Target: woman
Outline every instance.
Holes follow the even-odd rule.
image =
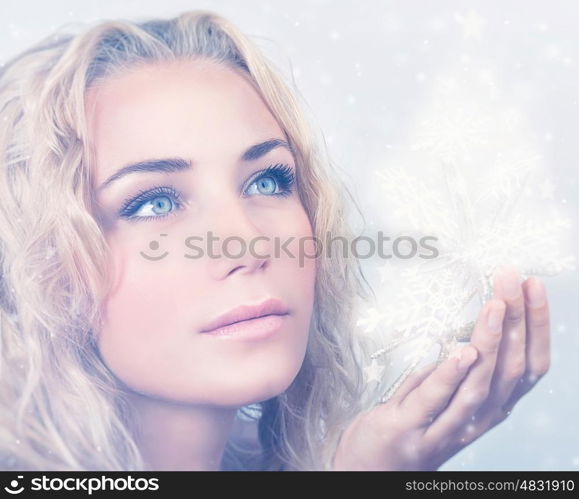
[[[328,234],[350,238],[342,192],[349,193],[329,172],[295,97],[251,42],[226,20],[214,13],[195,11],[170,20],[100,23],[80,35],[49,38],[6,64],[0,76],[0,172],[1,333],[2,337],[0,440],[5,469],[82,470],[321,469],[435,469],[464,446],[506,417],[512,406],[549,368],[549,311],[542,282],[532,277],[521,284],[515,271],[505,272],[495,287],[495,297],[483,307],[470,344],[462,350],[462,361],[452,357],[436,368],[433,364],[408,379],[386,404],[367,408],[358,347],[352,340],[354,299],[370,296],[357,261],[337,251],[319,255],[315,243]],[[257,408],[258,428],[256,439],[240,439],[237,412]]]

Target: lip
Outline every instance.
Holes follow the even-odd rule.
[[[241,305],[217,317],[208,323],[204,328],[199,331],[202,333],[208,333],[215,332],[223,327],[266,316],[286,316],[289,312],[288,307],[280,300],[276,298],[269,298],[255,305]]]

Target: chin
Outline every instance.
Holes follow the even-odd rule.
[[[240,407],[264,401],[279,395],[288,389],[295,379],[299,372],[299,366],[286,366],[278,365],[277,369],[263,374],[257,373],[245,373],[242,375],[232,376],[228,379],[215,380],[215,383],[208,384],[207,392],[211,399],[206,401],[210,405],[226,407]]]
[[[230,358],[212,362],[200,370],[198,365],[185,371],[176,368],[169,376],[151,378],[149,373],[138,370],[139,376],[133,371],[123,373],[122,379],[131,390],[156,399],[180,404],[197,405],[227,408],[237,408],[267,400],[279,395],[289,388],[299,373],[305,356],[305,348],[300,352],[292,352],[292,355],[280,355],[268,350],[267,355],[244,356],[242,363]],[[151,371],[159,372],[168,367],[164,366]]]

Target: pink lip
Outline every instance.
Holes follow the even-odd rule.
[[[283,316],[289,313],[288,307],[279,299],[271,298],[256,305],[243,305],[235,308],[219,316],[213,320],[199,331],[202,333],[209,333],[228,325],[261,317],[273,315]]]

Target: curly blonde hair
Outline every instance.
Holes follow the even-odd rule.
[[[209,11],[191,11],[167,20],[101,22],[78,34],[55,34],[4,64],[0,71],[0,464],[1,469],[62,470],[141,470],[145,464],[128,426],[133,416],[118,381],[99,356],[92,327],[100,320],[100,305],[110,285],[107,264],[108,247],[98,220],[94,216],[93,182],[84,103],[85,91],[114,75],[143,64],[190,58],[207,58],[244,73],[279,122],[295,154],[298,189],[315,234],[321,240],[326,233],[351,238],[346,200],[350,193],[330,168],[331,163],[316,141],[297,97],[253,42],[223,17]],[[259,404],[259,460],[252,460],[232,445],[225,451],[235,469],[321,469],[327,467],[343,426],[359,411],[363,382],[352,334],[355,297],[365,298],[369,291],[358,261],[337,253],[318,261],[314,309],[307,353],[297,377],[285,392]]]

